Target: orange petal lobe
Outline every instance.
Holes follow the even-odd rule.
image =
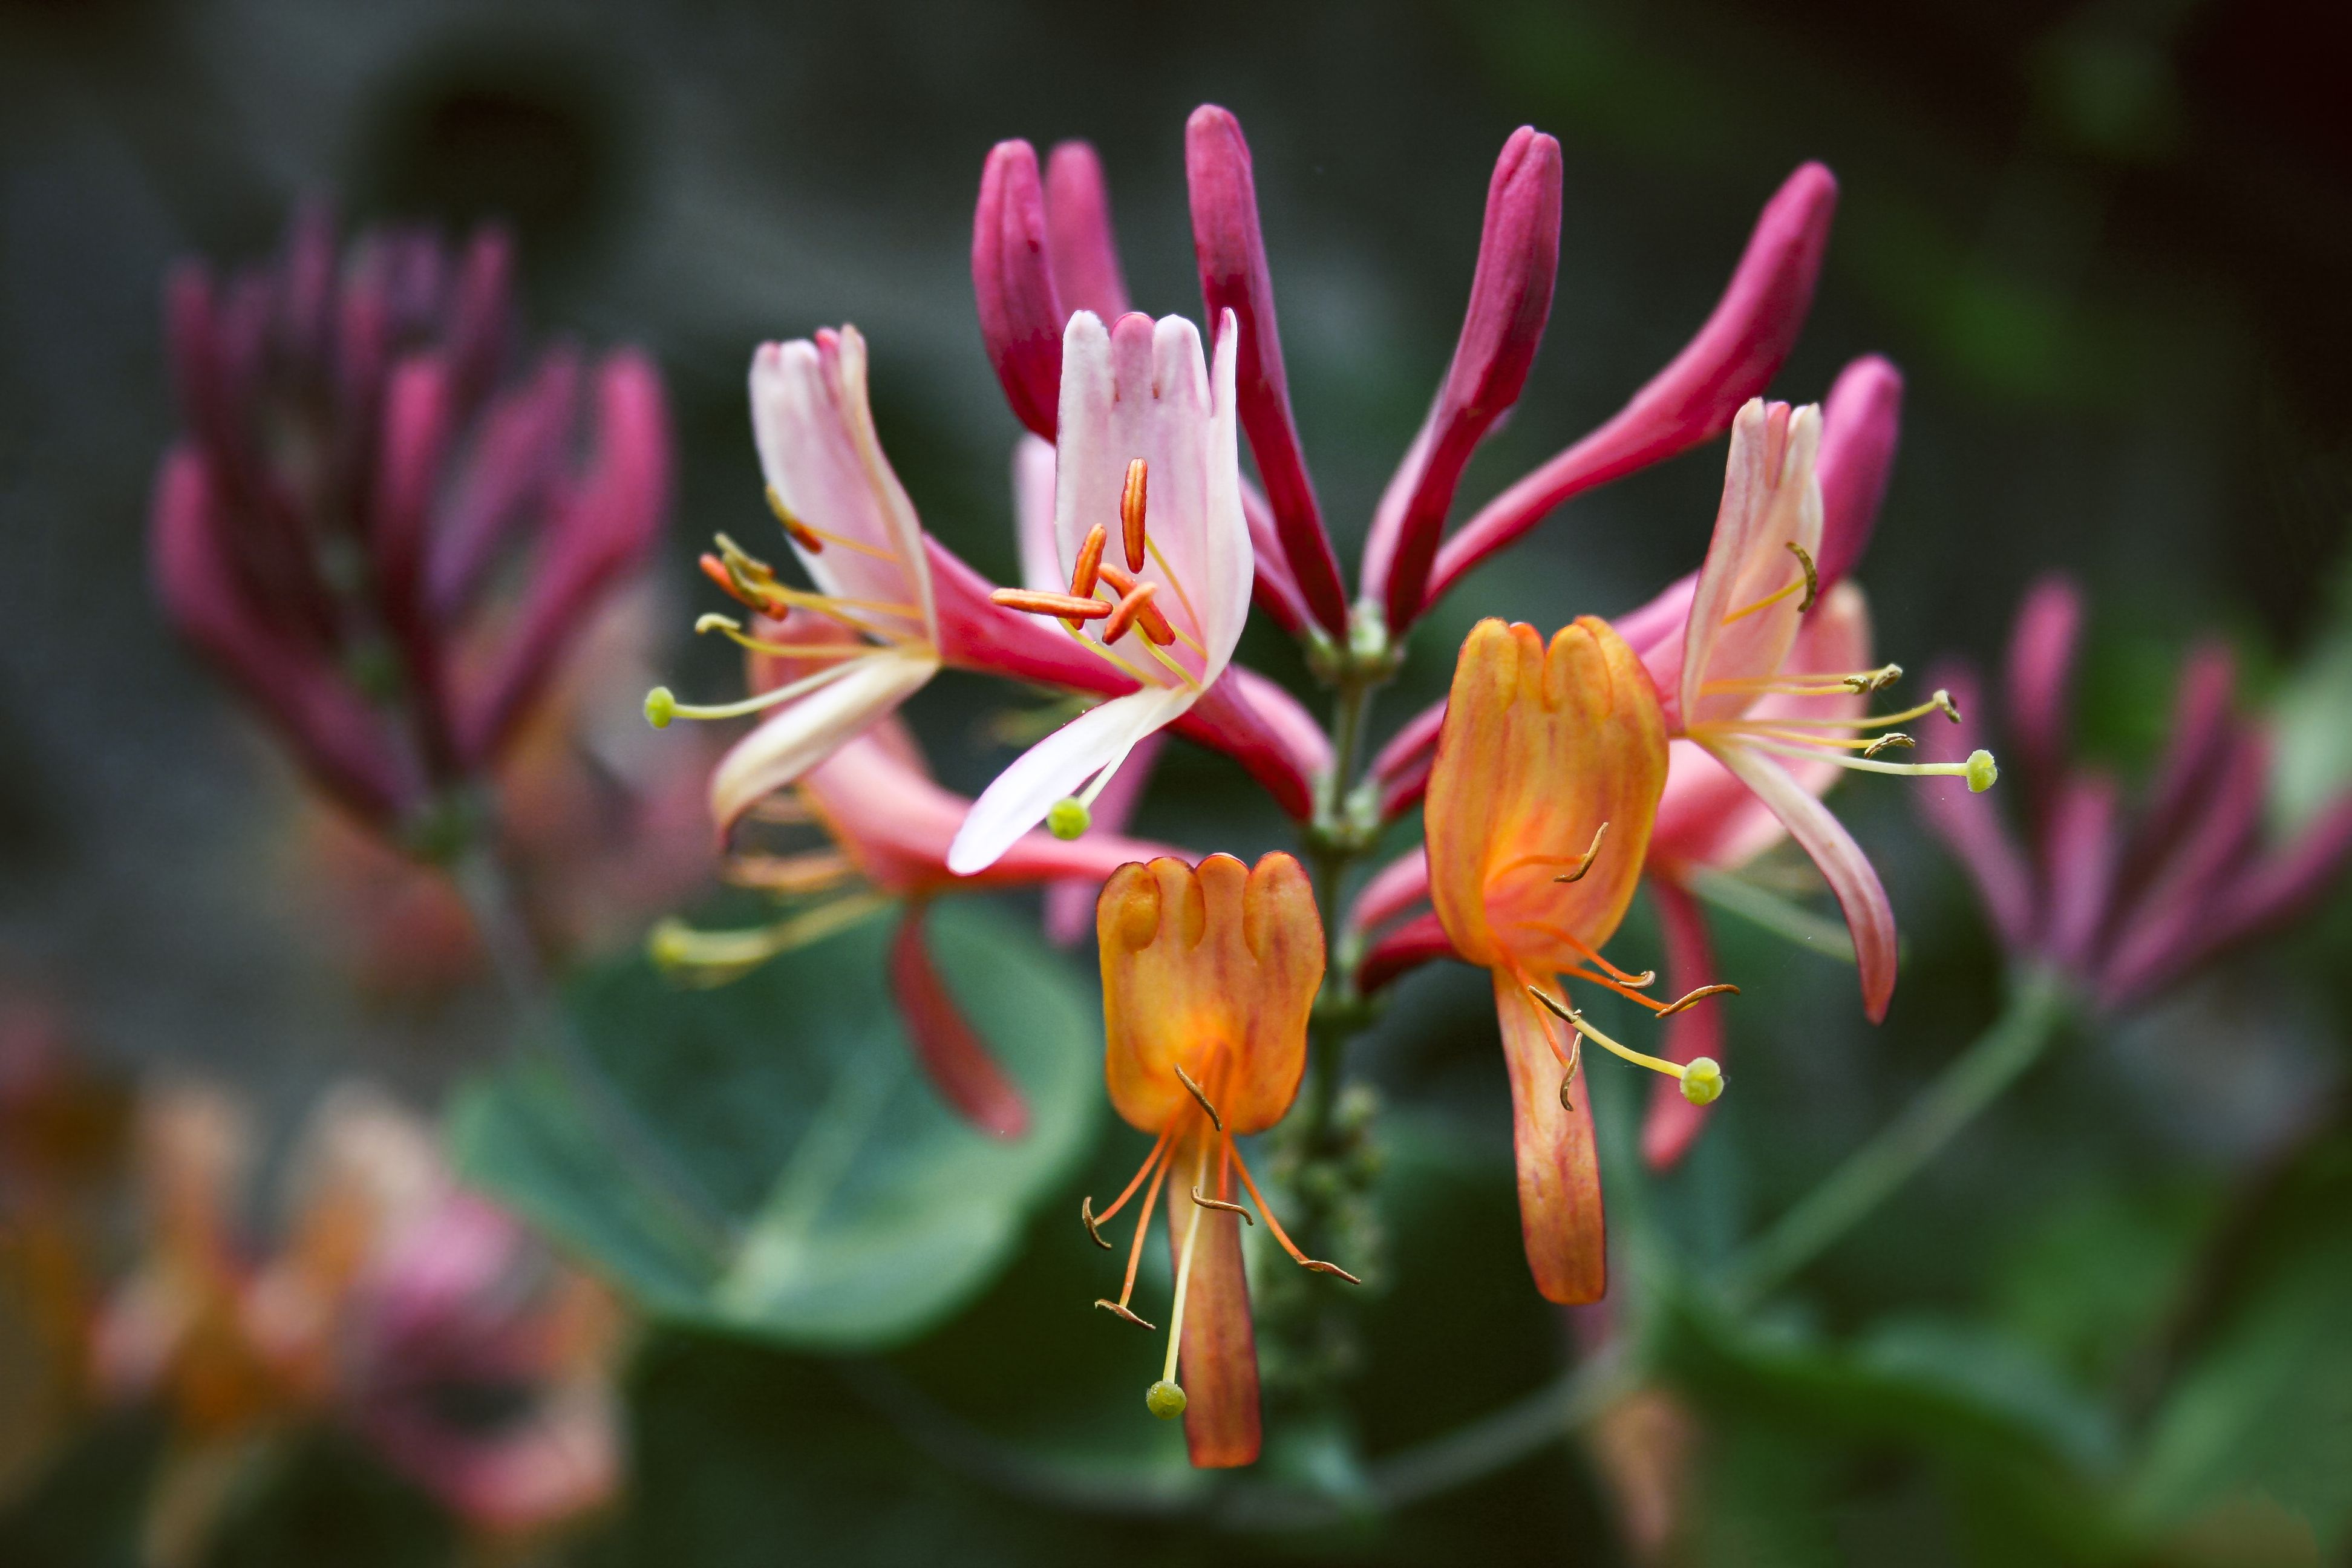
[[[1573,1111],[1559,1103],[1563,1065],[1551,1046],[1536,1006],[1514,973],[1497,968],[1493,978],[1513,1100],[1515,1151],[1525,1250],[1538,1290],[1547,1300],[1569,1306],[1600,1300],[1607,1286],[1605,1223],[1589,1096],[1580,1079],[1570,1086]]]

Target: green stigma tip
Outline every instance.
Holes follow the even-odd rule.
[[[1182,1415],[1188,1402],[1183,1391],[1176,1383],[1163,1379],[1153,1383],[1147,1391],[1146,1406],[1151,1415],[1162,1420],[1171,1420]]]
[[[1685,1066],[1681,1082],[1682,1092],[1686,1100],[1696,1105],[1706,1105],[1718,1098],[1724,1087],[1724,1079],[1719,1065],[1714,1058],[1700,1056]]]
[[[1971,793],[1981,793],[1991,788],[1998,777],[1998,769],[1993,755],[1988,751],[1979,749],[1971,752],[1966,761],[1967,769],[1966,779]]]
[[[1046,826],[1055,837],[1065,841],[1075,840],[1086,833],[1090,824],[1090,814],[1087,806],[1074,797],[1066,797],[1051,805],[1046,816]]]
[[[644,710],[646,720],[656,729],[666,729],[676,715],[677,704],[674,695],[667,687],[656,687],[649,691],[645,700]]]

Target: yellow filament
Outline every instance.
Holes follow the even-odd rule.
[[[1803,696],[1847,695],[1884,689],[1903,677],[1902,666],[1891,664],[1874,669],[1849,672],[1809,672],[1755,678],[1724,678],[1702,683],[1702,694],[1746,693],[1771,693]]]
[[[1155,687],[1160,684],[1147,676],[1142,670],[1116,652],[1066,622],[1058,622],[1071,637],[1082,646],[1109,662],[1142,687]]]
[[[900,563],[900,557],[896,552],[876,547],[814,526],[802,520],[798,520],[800,527],[809,534],[829,544],[894,563]]]
[[[1146,547],[1150,557],[1160,569],[1165,578],[1177,594],[1180,605],[1193,626],[1194,635],[1188,636],[1179,627],[1174,627],[1180,639],[1205,659],[1207,651],[1197,638],[1205,632],[1205,627],[1181,578],[1160,552],[1156,542],[1147,535]]]
[[[1203,1209],[1196,1205],[1191,1213],[1179,1260],[1168,1347],[1161,1380],[1175,1383],[1189,1282],[1198,1240]],[[1207,1175],[1208,1137],[1202,1137],[1193,1184],[1196,1190],[1205,1185]]]
[[[1784,728],[1871,729],[1904,722],[1940,711],[1958,722],[1957,709],[1951,705],[1948,694],[1939,690],[1933,699],[1897,712],[1864,715],[1852,718],[1812,717],[1774,714],[1767,721],[1772,726]],[[1849,688],[1840,694],[1853,695]]]
[[[1843,756],[1817,749],[1814,744],[1796,745],[1751,735],[1744,738],[1744,743],[1761,750],[1808,761],[1827,761],[1850,769],[1901,775],[1928,776],[1933,775],[1969,777],[1971,766],[1966,762],[1916,763],[1890,763],[1864,758]]]
[[[1801,577],[1774,593],[1727,615],[1719,624],[1727,626],[1745,617],[1766,608],[1787,598],[1791,595],[1801,591],[1807,586],[1808,579]]]
[[[1528,985],[1528,991],[1546,1009],[1575,1029],[1578,1033],[1627,1061],[1679,1080],[1685,1076],[1685,1067],[1664,1058],[1633,1050],[1617,1042],[1587,1022],[1580,1011],[1553,997],[1538,986]]]
[[[669,702],[668,716],[699,720],[718,720],[746,716],[793,700],[836,680],[855,668],[853,663],[843,663],[775,689],[729,704],[699,705]],[[859,649],[861,655],[872,653],[872,649]]]
[[[1148,636],[1141,638],[1146,650],[1152,658],[1176,676],[1184,687],[1197,693],[1201,689],[1198,680],[1178,662],[1168,651],[1150,640]]]
[[[717,629],[738,645],[751,650],[773,656],[803,658],[841,658],[864,657],[873,650],[866,645],[835,643],[811,644],[779,644],[754,637],[741,630],[740,624],[724,616],[710,614],[698,618],[694,628],[698,636]]]
[[[648,949],[656,964],[695,985],[720,984],[785,952],[807,944],[865,920],[892,902],[887,896],[871,892],[847,896],[766,927],[740,931],[698,931],[674,921],[662,922],[648,938]]]

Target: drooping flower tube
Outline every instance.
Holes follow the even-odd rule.
[[[721,865],[728,881],[784,900],[788,912],[767,925],[744,930],[697,931],[672,920],[656,928],[648,950],[664,968],[706,984],[721,984],[775,956],[877,915],[895,901],[902,910],[889,953],[891,993],[915,1056],[943,1100],[979,1130],[1001,1138],[1019,1138],[1029,1126],[1026,1101],[961,1012],[929,953],[923,925],[932,900],[957,891],[1045,884],[1050,895],[1076,886],[1090,897],[1120,865],[1171,853],[1169,847],[1099,832],[1068,843],[1038,830],[1023,836],[999,860],[973,878],[956,877],[946,866],[947,849],[971,803],[935,784],[914,738],[896,716],[885,716],[801,775],[791,796],[763,800],[753,816],[771,823],[812,823],[825,834],[825,845],[782,854],[733,846]],[[769,648],[849,643],[851,635],[815,612],[803,610],[785,621],[757,623],[753,643]],[[781,689],[825,666],[820,655],[755,652],[746,660],[754,690]]]
[[[1709,551],[1685,599],[1679,584],[1623,621],[1631,639],[1648,641],[1642,656],[1656,683],[1671,734],[1692,742],[1765,805],[1813,860],[1837,897],[1853,939],[1866,1014],[1883,1020],[1895,981],[1895,924],[1883,886],[1861,848],[1787,763],[1900,774],[1965,776],[1972,791],[1989,788],[1998,775],[1990,752],[1950,763],[1905,763],[1884,761],[1883,752],[1913,748],[1914,738],[1890,726],[1937,713],[1954,720],[1958,710],[1944,693],[1899,712],[1870,716],[1850,711],[1791,710],[1773,699],[1850,699],[1884,689],[1902,676],[1898,665],[1864,668],[1853,662],[1868,637],[1858,596],[1820,593],[1823,510],[1816,462],[1821,438],[1821,410],[1752,400],[1734,421],[1724,493]],[[1826,623],[1806,637],[1809,616]],[[1839,660],[1817,668],[1808,659]]]
[[[1545,643],[1533,627],[1487,619],[1474,627],[1460,653],[1424,809],[1430,898],[1452,952],[1491,973],[1512,1091],[1523,1240],[1538,1290],[1563,1305],[1598,1300],[1607,1287],[1605,1231],[1589,1098],[1574,1091],[1582,1040],[1677,1079],[1692,1099],[1713,1100],[1723,1081],[1714,1061],[1676,1064],[1626,1048],[1593,1026],[1565,996],[1563,976],[1592,983],[1665,1016],[1733,987],[1706,985],[1667,1004],[1645,994],[1655,975],[1628,973],[1602,957],[1637,885],[1667,768],[1665,725],[1654,689],[1634,653],[1606,622],[1584,616]]]
[[[763,616],[778,618],[799,609],[856,634],[858,640],[823,639],[802,646],[760,645],[729,616],[705,616],[697,630],[718,629],[757,651],[821,662],[811,674],[731,704],[681,705],[665,687],[646,698],[646,717],[659,728],[677,717],[723,719],[766,711],[769,717],[728,752],[710,779],[712,810],[723,829],[762,796],[787,784],[900,704],[941,668],[940,631],[923,532],[910,501],[883,454],[867,404],[866,344],[855,327],[789,342],[761,345],[750,376],[753,427],[772,508],[816,592],[794,589],[722,533],[701,566],[724,591]]]
[[[1097,911],[1105,1002],[1107,1086],[1119,1115],[1156,1141],[1126,1190],[1099,1215],[1087,1198],[1080,1214],[1089,1237],[1108,1249],[1099,1229],[1140,1193],[1140,1206],[1118,1298],[1095,1303],[1126,1321],[1158,1331],[1130,1308],[1144,1239],[1163,1187],[1170,1189],[1167,1230],[1175,1279],[1161,1377],[1147,1390],[1146,1406],[1163,1420],[1182,1415],[1192,1463],[1207,1468],[1248,1465],[1259,1455],[1258,1372],[1238,1224],[1254,1220],[1234,1192],[1236,1179],[1277,1242],[1302,1268],[1350,1279],[1344,1269],[1304,1255],[1272,1215],[1234,1141],[1274,1125],[1289,1109],[1304,1069],[1308,1021],[1325,966],[1324,935],[1307,876],[1293,857],[1272,852],[1252,868],[1219,853],[1192,867],[1171,858],[1122,867],[1105,887]]]
[[[1065,837],[1085,831],[1092,804],[1138,743],[1184,714],[1224,675],[1250,604],[1254,558],[1241,504],[1234,389],[1236,330],[1229,311],[1220,324],[1213,373],[1189,321],[1128,314],[1108,329],[1090,312],[1075,313],[1065,334],[1056,446],[1055,543],[1069,591],[999,590],[992,597],[1010,615],[1060,621],[1071,642],[1136,684],[1135,689],[1083,713],[1018,758],[977,800],[947,858],[960,876],[982,870],[1024,832],[1045,820]]]

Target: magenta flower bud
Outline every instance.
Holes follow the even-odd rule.
[[[1049,245],[1046,209],[1034,148],[1024,140],[998,142],[987,157],[974,220],[972,273],[984,345],[1014,414],[1032,431],[1050,441],[1056,434],[1063,331],[1066,319],[1056,288]]]
[[[383,619],[404,668],[417,735],[428,769],[437,774],[449,773],[457,762],[438,638],[425,609],[424,578],[427,535],[451,435],[453,399],[446,367],[436,357],[422,356],[403,363],[394,373],[384,400],[383,430],[367,538],[374,562],[376,593]]]
[[[2047,801],[2066,759],[2072,678],[2082,616],[2081,598],[2070,580],[2054,575],[2042,578],[2029,590],[2017,616],[2010,644],[2006,678],[2009,729],[2038,812],[2047,810]]]
[[[1196,257],[1207,317],[1213,322],[1229,309],[1239,325],[1236,395],[1240,421],[1256,462],[1289,573],[1317,622],[1336,637],[1347,635],[1348,608],[1338,564],[1306,467],[1288,399],[1271,285],[1260,227],[1249,152],[1237,121],[1230,112],[1215,105],[1202,105],[1186,123],[1187,168]]]
[[[1407,627],[1418,614],[1433,561],[1463,471],[1478,444],[1520,395],[1548,321],[1557,278],[1562,195],[1561,158],[1556,140],[1523,126],[1506,142],[1491,180],[1480,249],[1465,320],[1447,377],[1427,424],[1381,500],[1365,553],[1365,590],[1382,600],[1391,628]]]
[[[513,245],[507,234],[496,229],[485,229],[471,241],[447,305],[447,334],[451,394],[460,416],[470,416],[496,384],[506,367],[515,325],[512,307]]]
[[[499,552],[540,508],[550,501],[567,459],[578,414],[581,370],[577,353],[560,346],[544,355],[534,379],[500,395],[484,411],[480,435],[448,505],[447,521],[434,542],[427,585],[433,615],[445,621],[463,613],[481,588]]]
[[[1496,497],[1440,546],[1424,600],[1439,598],[1481,561],[1521,537],[1564,500],[1723,433],[1744,403],[1763,392],[1789,353],[1810,308],[1835,206],[1837,184],[1826,167],[1810,163],[1792,174],[1764,209],[1729,286],[1704,326],[1679,355],[1637,393],[1614,417]]]
[[[1052,278],[1066,309],[1091,310],[1108,322],[1129,311],[1129,302],[1110,217],[1107,184],[1098,156],[1089,142],[1067,140],[1053,148],[1045,172],[1045,209]]]
[[[1885,358],[1870,354],[1848,363],[1833,384],[1823,407],[1823,430],[1816,465],[1823,508],[1822,550],[1816,563],[1820,590],[1825,592],[1845,578],[1864,552],[1884,500],[1898,444],[1904,382],[1899,370]]]

